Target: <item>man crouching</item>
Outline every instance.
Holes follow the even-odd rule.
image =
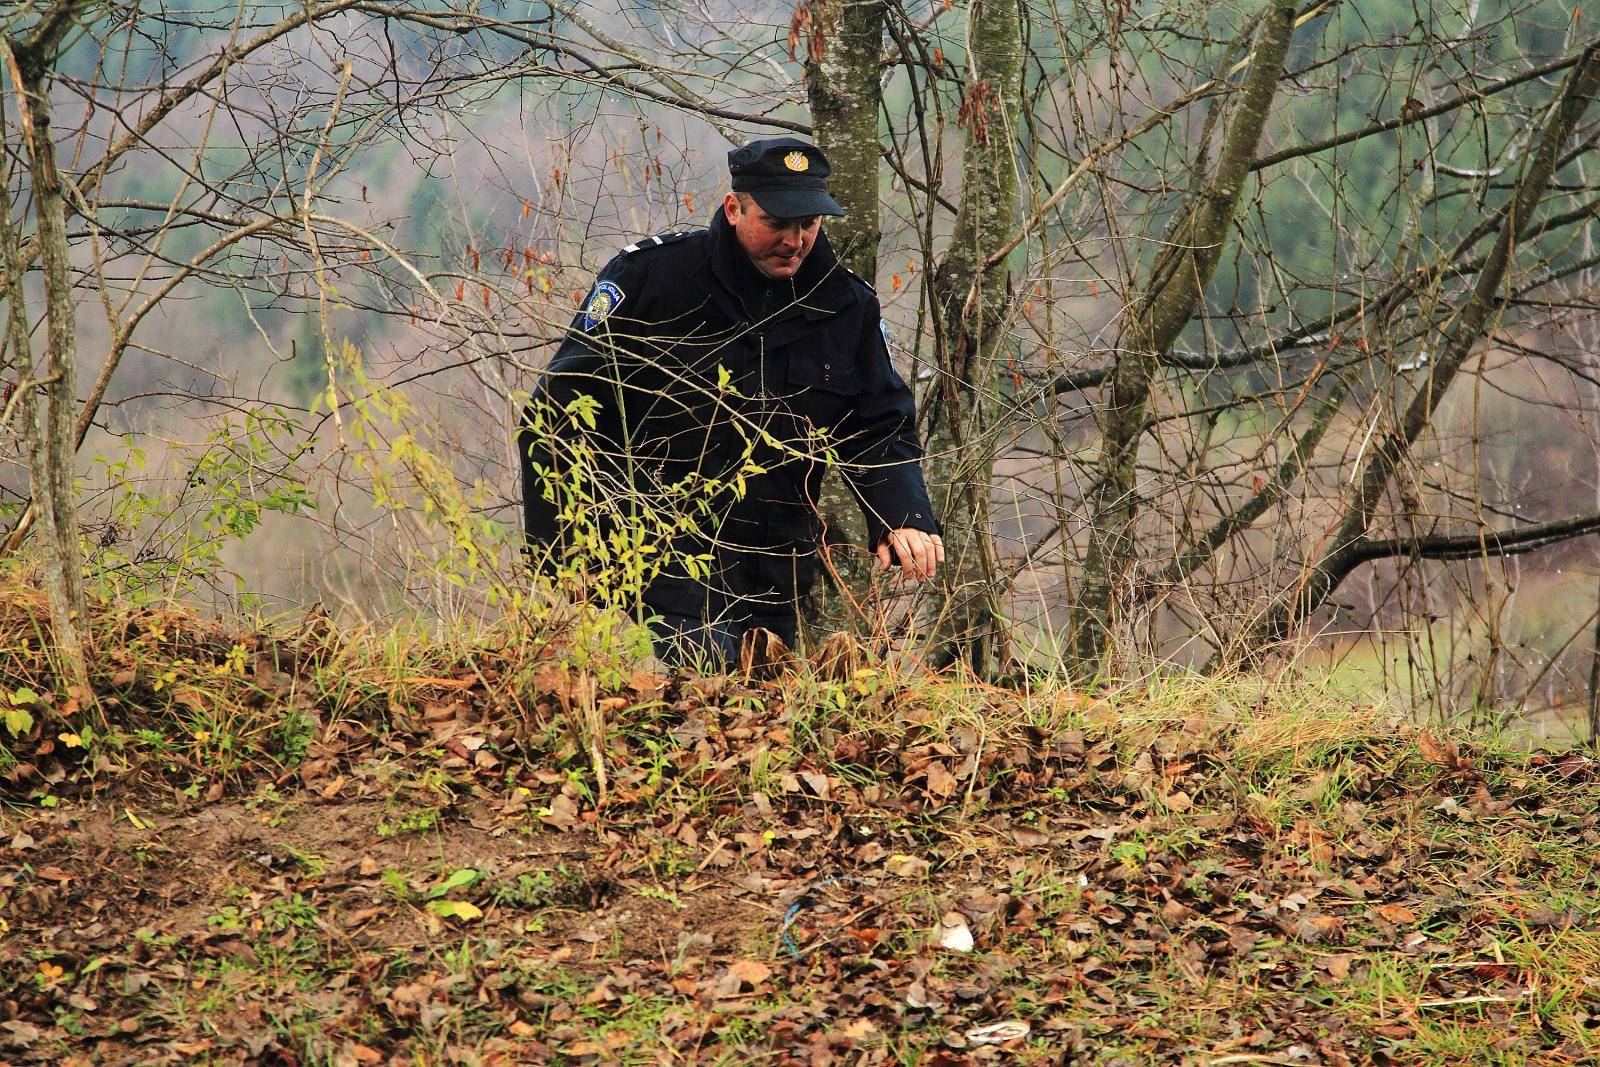
[[[692,524],[682,524],[662,549],[666,564],[644,587],[637,608],[649,618],[657,655],[671,665],[695,658],[724,665],[737,657],[743,634],[760,626],[795,644],[798,602],[815,580],[821,523],[815,506],[824,469],[834,459],[866,516],[870,547],[884,570],[897,564],[912,581],[931,578],[945,554],[921,471],[912,395],[891,364],[875,290],[841,265],[821,229],[822,216],[845,214],[827,192],[828,161],[816,146],[788,137],[755,141],[729,153],[731,189],[707,229],[649,237],[623,249],[601,272],[534,394],[520,437],[526,534],[536,554],[566,551],[557,489],[578,437],[602,469],[611,523],[627,522],[626,495],[657,502],[687,483],[731,488]],[[535,411],[567,411],[581,399],[582,419],[536,419]]]

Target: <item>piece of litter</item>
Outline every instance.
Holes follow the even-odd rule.
[[[972,1044],[1002,1044],[1025,1038],[1031,1033],[1031,1024],[1024,1020],[1008,1020],[976,1027],[967,1031],[964,1036]]]
[[[938,944],[942,947],[953,951],[965,953],[971,951],[974,946],[974,938],[964,916],[957,912],[951,912],[944,915],[933,931]]]

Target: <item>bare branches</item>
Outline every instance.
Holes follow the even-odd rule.
[[[1200,3],[1092,18],[1058,0],[913,5],[865,0],[811,5],[827,45],[809,73],[786,52],[787,13],[723,18],[689,0],[609,11],[569,0],[555,7],[325,0],[304,5],[166,9],[38,4],[3,23],[21,45],[81,42],[52,84],[66,259],[45,263],[26,138],[6,138],[15,254],[0,269],[10,314],[0,404],[17,413],[62,381],[49,372],[44,282],[106,310],[77,320],[91,381],[72,422],[92,560],[137,558],[155,520],[123,519],[106,490],[128,475],[122,432],[193,502],[185,449],[216,422],[278,404],[301,420],[306,476],[330,506],[317,533],[278,545],[282,592],[377,606],[399,595],[455,604],[408,552],[428,537],[416,517],[375,520],[362,442],[333,440],[369,398],[352,378],[328,408],[326,351],[358,352],[361,380],[415,406],[449,443],[453,478],[484,490],[483,515],[510,514],[513,412],[601,263],[640,235],[703,225],[719,194],[723,142],[766,132],[814,133],[834,163],[833,189],[852,211],[828,231],[879,293],[899,370],[920,388],[965,570],[941,601],[894,605],[919,627],[960,604],[971,634],[997,619],[989,645],[1057,647],[1072,607],[1088,644],[1157,660],[1294,633],[1314,610],[1371,629],[1361,641],[1423,641],[1419,619],[1445,619],[1509,676],[1522,668],[1499,639],[1519,596],[1600,510],[1600,365],[1594,109],[1573,114],[1564,141],[1542,156],[1561,111],[1550,82],[1587,66],[1579,36],[1524,32],[1561,21],[1541,0],[1436,11],[1424,28],[1375,4]],[[14,549],[34,524],[19,441],[0,435],[0,499]],[[1262,612],[1290,621],[1258,631]]]
[[[1400,114],[1392,118],[1371,123],[1363,127],[1306,144],[1293,146],[1263,155],[1252,164],[1251,170],[1261,170],[1295,159],[1315,154],[1445,115],[1522,85],[1568,69],[1582,60],[1583,52],[1578,52],[1530,69],[1520,74],[1503,79],[1483,88],[1471,90],[1430,106],[1404,108]]]
[[[1412,444],[1431,423],[1432,417],[1474,345],[1479,341],[1503,302],[1503,280],[1574,128],[1600,87],[1600,51],[1591,46],[1568,75],[1541,131],[1537,149],[1528,160],[1512,202],[1499,214],[1499,235],[1469,297],[1446,324],[1444,342],[1428,376],[1409,402],[1397,430],[1379,440],[1355,478],[1357,488],[1345,505],[1343,516],[1327,540],[1331,549],[1308,569],[1301,589],[1292,601],[1273,607],[1253,629],[1257,639],[1282,638],[1292,624],[1315,610],[1352,568],[1353,547],[1371,525],[1379,501]]]
[[[1077,659],[1092,665],[1107,653],[1112,635],[1114,601],[1132,566],[1135,512],[1135,463],[1154,371],[1160,355],[1170,349],[1199,308],[1222,253],[1222,248],[1280,78],[1295,22],[1295,5],[1287,0],[1276,0],[1265,8],[1256,35],[1249,71],[1211,175],[1178,211],[1170,242],[1161,249],[1129,314],[1108,397],[1100,465],[1102,472],[1093,497],[1093,516],[1082,590],[1071,626]]]
[[[1342,563],[1346,568],[1346,575],[1356,567],[1374,560],[1396,557],[1436,560],[1477,560],[1517,555],[1557,545],[1573,539],[1600,532],[1600,513],[1589,514],[1532,525],[1508,531],[1489,529],[1455,535],[1439,534],[1361,540],[1351,546]]]

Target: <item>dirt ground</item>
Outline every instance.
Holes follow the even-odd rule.
[[[1582,754],[1495,752],[1368,718],[1334,731],[1271,722],[1271,712],[1154,717],[1132,728],[1133,708],[1090,710],[1046,727],[1024,714],[936,718],[927,693],[879,693],[845,712],[837,686],[679,683],[613,704],[603,804],[590,760],[559,724],[500,723],[484,700],[438,700],[383,724],[329,718],[290,768],[210,781],[157,754],[81,783],[19,795],[0,816],[0,1062],[22,1064],[1014,1063],[1586,1063],[1600,1056],[1600,957],[1594,848],[1600,841],[1600,775]]]

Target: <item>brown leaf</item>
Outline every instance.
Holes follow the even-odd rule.
[[[1455,771],[1467,770],[1471,768],[1471,761],[1462,756],[1455,742],[1435,738],[1430,731],[1424,730],[1419,733],[1417,740],[1419,752],[1426,762]]]
[[[17,1020],[12,1020],[0,1024],[0,1029],[6,1033],[5,1044],[11,1047],[19,1049],[26,1049],[38,1041],[42,1035],[41,1031],[35,1026],[25,1021]]]
[[[957,782],[953,775],[946,769],[942,762],[936,760],[928,764],[926,769],[927,781],[927,792],[932,798],[941,803],[947,800],[953,793],[957,786]]]
[[[544,824],[557,829],[569,829],[576,823],[578,812],[576,803],[564,794],[557,794],[552,800],[549,806],[549,814],[541,816],[541,820]]]
[[[1407,925],[1415,923],[1417,919],[1416,913],[1407,907],[1397,904],[1383,904],[1372,909],[1375,914],[1385,922],[1396,925]]]
[[[758,985],[769,978],[772,972],[770,967],[758,961],[750,960],[738,960],[730,965],[726,973],[738,977],[741,981],[753,986]]]
[[[842,681],[850,679],[861,665],[864,654],[852,635],[841,631],[829,636],[812,656],[811,664],[815,674],[823,680]]]
[[[348,1057],[351,1062],[360,1064],[381,1063],[383,1059],[383,1053],[366,1045],[348,1041],[341,1050],[341,1058]]]
[[[736,996],[742,992],[747,985],[752,990],[771,977],[771,968],[758,961],[742,959],[733,962],[719,978],[714,987],[714,995],[720,998]]]
[[[1351,952],[1324,957],[1318,961],[1319,965],[1328,972],[1331,977],[1340,980],[1347,978],[1352,964],[1357,957]]]
[[[895,854],[890,856],[885,860],[884,865],[886,872],[895,877],[912,878],[919,878],[925,876],[931,868],[931,861],[925,859],[904,854]]]
[[[746,633],[742,639],[739,660],[740,672],[745,678],[762,680],[775,678],[792,669],[795,664],[795,657],[781,638],[774,632],[758,627]]]
[[[1160,913],[1164,922],[1171,926],[1178,925],[1196,914],[1195,910],[1176,900],[1168,900],[1163,906]]]

